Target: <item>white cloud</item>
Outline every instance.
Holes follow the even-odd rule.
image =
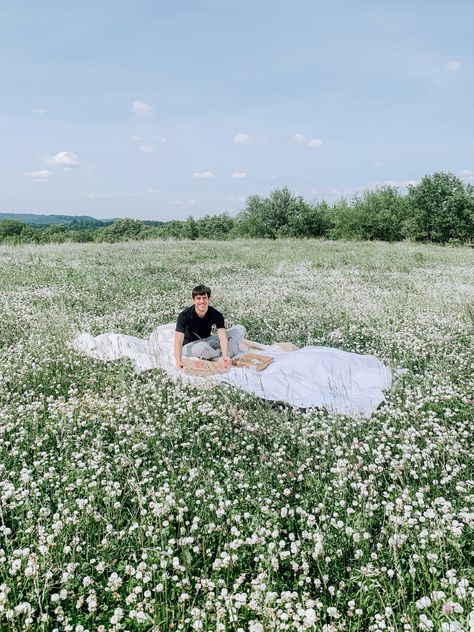
[[[103,199],[110,199],[113,197],[115,197],[111,194],[106,194],[100,193],[98,194],[94,192],[92,192],[84,196],[88,199],[100,198]]]
[[[52,166],[57,166],[67,170],[79,167],[80,166],[80,162],[78,157],[75,153],[67,151],[59,151],[56,155],[49,157],[51,158],[46,159],[45,163]]]
[[[383,166],[384,163],[382,161],[378,160],[374,161],[374,166],[377,167]]]
[[[149,188],[146,188],[146,192],[151,193],[158,193],[161,191],[159,190],[151,187],[147,187]]]
[[[133,114],[139,118],[145,118],[153,116],[153,107],[139,100],[132,101],[132,110]]]
[[[469,169],[463,169],[459,174],[462,179],[474,184],[474,171]]]
[[[46,112],[46,110],[42,108],[37,108],[32,110],[32,113],[38,115],[44,115]]]
[[[445,65],[446,69],[450,72],[454,72],[460,70],[461,66],[461,62],[458,60],[449,60]]]
[[[140,150],[142,153],[149,154],[154,153],[155,149],[155,148],[153,145],[147,144],[145,145],[140,146]]]
[[[232,172],[231,178],[236,178],[238,179],[243,178],[244,178],[248,175],[244,172],[234,172],[233,174]]]
[[[266,139],[262,137],[250,135],[246,133],[240,133],[235,135],[233,139],[233,144],[253,144],[258,143],[265,142]]]
[[[308,139],[307,137],[300,133],[296,133],[292,135],[293,140],[294,140],[299,143],[303,144],[310,147],[318,147],[322,146],[323,142],[321,139]]]
[[[196,204],[196,200],[192,199],[188,199],[190,200],[169,200],[168,203],[174,205],[192,205]]]
[[[193,178],[198,179],[210,179],[215,178],[215,175],[210,171],[206,171],[204,172],[196,172],[193,174]]]
[[[141,142],[143,139],[142,137],[138,135],[134,135],[132,138],[133,141],[139,143],[137,142]]]
[[[33,181],[38,182],[45,182],[49,180],[52,176],[53,172],[49,170],[37,170],[39,171],[26,172],[23,174],[24,176],[32,179]]]
[[[303,134],[299,133],[296,133],[292,135],[292,137],[293,139],[298,142],[304,143],[306,142],[306,138]]]
[[[165,144],[167,141],[167,139],[162,137],[156,136],[154,136],[153,139],[156,140],[162,144]]]

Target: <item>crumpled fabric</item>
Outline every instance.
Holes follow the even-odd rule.
[[[72,345],[75,350],[90,357],[106,361],[114,361],[124,357],[130,359],[136,372],[160,368],[175,379],[184,379],[195,384],[222,382],[270,401],[285,402],[295,407],[308,408],[324,408],[337,413],[370,417],[385,399],[384,392],[392,387],[393,371],[374,356],[352,353],[329,347],[311,346],[289,352],[282,351],[279,345],[258,345],[264,354],[274,356],[274,362],[261,372],[250,369],[233,367],[227,373],[206,377],[185,375],[175,367],[173,347],[175,324],[171,323],[156,328],[147,340],[116,333],[105,333],[94,337],[88,333],[82,333],[73,340]],[[253,348],[251,352],[260,352]]]

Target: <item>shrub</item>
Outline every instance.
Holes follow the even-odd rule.
[[[401,240],[404,236],[403,229],[407,211],[405,199],[399,192],[397,188],[390,186],[383,186],[373,190],[365,191],[361,194],[354,196],[350,204],[343,200],[339,201],[333,206],[332,213],[333,227],[330,231],[330,235],[335,238],[370,240],[393,241]]]
[[[304,217],[309,218],[312,212],[308,203],[304,201],[302,197],[291,193],[287,187],[273,190],[267,198],[256,195],[250,196],[247,200],[245,209],[237,216],[236,233],[242,236],[257,238],[275,238],[279,236],[300,236],[307,232]]]
[[[464,242],[474,239],[474,187],[468,184],[464,184],[462,180],[451,173],[438,172],[431,175],[425,176],[418,185],[409,187],[408,196],[408,203],[410,210],[410,215],[404,225],[404,232],[407,237],[419,241],[427,240],[439,243],[445,243],[455,239]]]
[[[113,224],[97,229],[95,232],[94,240],[101,242],[113,242],[144,238],[145,235],[148,229],[147,228],[143,221],[129,218],[116,220]]]

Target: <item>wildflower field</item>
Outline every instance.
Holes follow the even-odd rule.
[[[474,270],[472,249],[409,244],[285,241],[168,242],[0,247],[0,629],[58,631],[190,630],[263,632],[275,630],[372,631],[474,630],[472,426],[474,414]],[[190,288],[201,282],[211,285],[215,306],[226,315],[228,325],[243,323],[250,338],[261,342],[290,341],[300,346],[317,344],[375,355],[392,367],[405,369],[384,404],[369,420],[268,403],[223,385],[205,389],[171,381],[159,369],[136,375],[127,360],[106,364],[76,354],[69,346],[76,333],[112,331],[147,337],[157,325],[173,321],[180,310],[190,304]]]

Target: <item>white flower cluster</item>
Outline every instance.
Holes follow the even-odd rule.
[[[474,523],[472,477],[472,422],[474,409],[472,253],[468,250],[403,244],[350,244],[319,241],[237,242],[227,243],[132,243],[0,248],[0,629],[5,632],[25,629],[76,632],[124,632],[128,630],[278,631],[282,630],[455,632],[474,628],[473,575],[468,561]],[[322,410],[301,410],[267,403],[226,386],[202,389],[171,380],[158,370],[136,376],[127,361],[106,364],[75,355],[67,344],[78,331],[120,331],[144,337],[188,304],[190,286],[202,281],[212,284],[216,304],[232,323],[243,322],[253,339],[331,346],[376,355],[391,366],[407,369],[372,419],[337,416]]]

